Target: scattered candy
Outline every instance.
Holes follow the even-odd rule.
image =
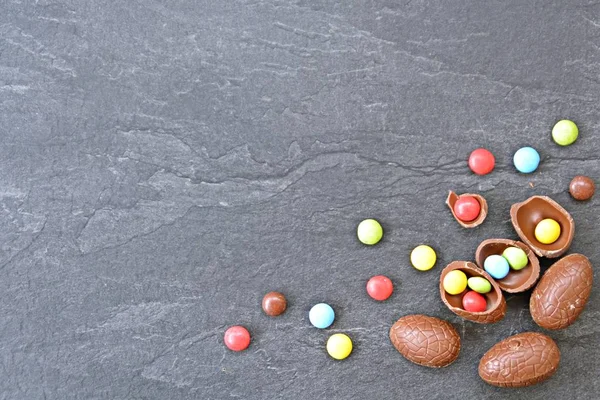
[[[540,243],[545,244],[550,244],[555,243],[559,236],[561,232],[561,228],[557,221],[548,218],[541,221],[536,225],[534,233],[536,238]]]
[[[508,262],[505,258],[499,255],[490,255],[485,259],[484,264],[484,268],[486,272],[496,279],[501,279],[505,278],[508,274],[510,269]]]
[[[424,245],[420,245],[412,250],[410,257],[411,263],[416,270],[425,271],[430,270],[435,265],[437,257],[435,251],[430,246]]]
[[[333,323],[335,316],[334,309],[333,311],[332,307],[325,303],[319,303],[312,307],[309,313],[309,319],[312,325],[320,329],[324,329],[329,327]]]
[[[570,145],[576,141],[578,137],[578,129],[577,125],[573,122],[569,120],[561,120],[555,124],[552,130],[552,136],[554,141],[558,144],[562,146],[566,146]]]
[[[576,176],[571,180],[569,187],[569,191],[572,197],[577,200],[587,200],[591,198],[594,194],[595,190],[595,186],[594,181],[590,178],[586,176]]]
[[[250,343],[250,334],[246,328],[242,326],[232,326],[225,331],[224,338],[224,343],[230,350],[238,352],[247,349]]]
[[[466,311],[473,312],[483,312],[487,310],[487,305],[486,298],[480,294],[475,291],[469,291],[462,297],[462,303],[463,307]]]
[[[467,279],[467,284],[469,288],[476,292],[483,294],[490,292],[492,288],[491,283],[486,279],[482,277],[471,277]]]
[[[348,357],[352,351],[353,346],[352,341],[349,336],[341,333],[337,333],[329,337],[326,347],[329,355],[336,360],[340,360],[344,359]]]
[[[479,215],[481,210],[481,206],[478,200],[472,196],[464,195],[460,196],[454,205],[454,212],[457,218],[458,218],[462,221],[469,222],[475,220]]]
[[[378,243],[381,239],[383,235],[383,229],[379,222],[374,219],[365,219],[358,225],[357,232],[358,239],[364,244],[369,245],[374,245]]]
[[[378,275],[373,277],[367,282],[366,289],[370,297],[374,299],[379,301],[383,301],[387,299],[392,295],[393,291],[393,285],[391,280],[385,276],[381,275]]]
[[[489,173],[494,169],[495,163],[495,158],[493,154],[488,150],[483,148],[478,148],[471,153],[469,157],[468,163],[469,167],[475,174],[480,175],[485,175]]]
[[[526,173],[531,173],[537,169],[540,161],[540,156],[538,152],[534,149],[530,147],[523,147],[518,150],[514,155],[513,162],[516,168],[519,172]]]
[[[467,285],[467,277],[465,273],[459,270],[452,270],[444,277],[443,282],[443,287],[445,291],[449,294],[454,295],[462,293],[466,289]]]
[[[502,255],[508,262],[510,267],[515,270],[519,270],[523,269],[527,265],[529,261],[527,255],[523,249],[516,247],[508,247],[503,251]]]
[[[276,292],[269,292],[263,297],[262,304],[263,311],[270,316],[278,316],[284,313],[287,307],[287,301],[285,297],[282,293]]]

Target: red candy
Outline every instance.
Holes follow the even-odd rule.
[[[485,297],[478,293],[474,291],[468,291],[463,297],[462,302],[464,310],[471,312],[482,312],[486,311],[487,307],[487,303]]]
[[[378,275],[371,278],[368,282],[366,288],[367,292],[369,296],[376,300],[381,301],[388,299],[391,295],[393,291],[393,286],[392,281],[388,278],[382,275]]]
[[[249,347],[250,341],[250,334],[247,329],[242,326],[232,326],[225,331],[224,338],[224,343],[230,350],[235,351],[242,351]]]
[[[481,210],[481,206],[478,200],[471,196],[461,196],[456,202],[453,209],[456,215],[461,221],[468,222],[475,220],[479,215]]]
[[[484,148],[480,148],[473,151],[470,156],[468,162],[469,167],[475,174],[480,175],[485,175],[489,173],[494,169],[495,163],[495,158],[491,152]]]

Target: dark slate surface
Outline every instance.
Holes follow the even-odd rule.
[[[494,343],[514,333],[539,330],[528,313],[528,294],[508,297],[508,312],[503,322],[487,326],[465,322],[445,309],[437,290],[439,271],[452,260],[471,259],[478,242],[491,237],[516,237],[509,220],[509,205],[535,194],[551,195],[571,212],[578,226],[571,251],[584,253],[599,265],[598,224],[599,199],[577,204],[566,191],[570,179],[578,173],[599,177],[600,4],[587,1],[431,2],[283,0],[211,1],[4,0],[0,6],[0,294],[1,399],[113,398],[118,399],[318,399],[503,398],[507,399],[592,398],[600,388],[600,301],[597,283],[581,320],[567,330],[551,333],[563,355],[559,371],[550,381],[530,389],[504,390],[487,386],[477,375],[478,360]],[[398,317],[412,313],[423,313],[449,319],[460,332],[464,346],[458,362],[440,371],[409,364],[388,342],[388,329]],[[444,203],[448,190],[482,192],[491,206],[485,225],[473,230],[460,229]],[[494,151],[499,165],[489,177],[474,177],[465,164],[470,150],[482,145]],[[513,152],[522,145],[533,145],[542,153],[542,166],[533,175],[518,175],[510,163]],[[355,240],[356,223],[369,216],[382,220],[386,234],[382,243],[369,249]],[[351,334],[356,347],[350,359],[338,363],[328,357],[323,344],[333,331]],[[222,345],[222,332],[231,324],[246,324],[254,336],[249,350],[233,354]],[[580,139],[572,147],[560,148],[551,141],[551,125],[567,116],[580,124]],[[367,278],[386,273],[397,285],[393,298],[382,304],[370,300],[363,289]],[[434,246],[440,258],[434,270],[421,274],[408,264],[409,251],[422,242]],[[308,324],[309,306],[322,300],[334,305],[338,316],[332,329],[319,331]],[[287,293],[290,311],[278,319],[268,318],[260,310],[261,295],[273,289]]]

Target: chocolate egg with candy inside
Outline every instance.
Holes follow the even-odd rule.
[[[389,334],[390,339],[393,345],[398,351],[403,356],[411,362],[424,366],[435,368],[445,367],[455,361],[459,354],[461,345],[459,335],[455,328],[448,322],[437,318],[424,315],[409,315],[401,318],[391,327]]]
[[[560,259],[547,270],[534,290],[530,298],[530,310],[532,317],[537,324],[543,328],[551,330],[563,329],[575,322],[583,310],[589,298],[593,281],[593,273],[592,266],[588,258],[580,254],[570,254]]]
[[[560,359],[560,351],[555,342],[549,337],[540,333],[527,332],[512,336],[496,344],[485,353],[479,364],[479,375],[488,384],[501,387],[522,387],[537,384],[547,379],[555,373],[558,367]]]
[[[440,295],[443,302],[451,311],[463,318],[478,323],[494,323],[504,318],[506,311],[506,302],[498,285],[488,273],[478,267],[473,263],[466,261],[454,261],[444,268],[441,273],[439,286],[440,290]],[[486,311],[476,312],[465,310],[463,303],[463,298],[467,293],[466,287],[468,283],[468,279],[474,277],[480,277],[485,279],[491,284],[491,290],[480,294],[486,299]],[[453,270],[459,272],[461,277],[463,273],[467,279],[463,291],[459,293],[452,291],[448,292],[445,288],[449,288],[448,282],[446,278],[449,274],[454,274]]]
[[[547,196],[533,196],[523,202],[512,205],[510,211],[511,221],[518,235],[529,248],[539,256],[551,258],[555,258],[560,256],[566,252],[570,246],[575,232],[575,224],[570,214],[559,204]],[[536,236],[536,228],[541,221],[550,219],[556,222],[559,226],[560,230],[557,238],[550,243],[542,243]]]
[[[510,268],[507,275],[501,279],[497,279],[496,282],[503,291],[510,293],[519,293],[529,289],[538,281],[540,274],[540,268],[539,261],[535,254],[525,243],[508,239],[487,239],[480,243],[475,252],[475,261],[480,268],[484,268],[484,263],[487,258],[492,255],[501,255],[506,258],[510,265],[511,259],[505,255],[506,249],[516,248],[521,250],[526,254],[527,262],[525,266],[518,269]]]
[[[485,198],[477,194],[466,194],[458,195],[454,192],[450,191],[448,196],[446,202],[451,211],[453,216],[462,227],[469,228],[473,228],[480,225],[486,218],[488,210],[488,206]],[[455,208],[457,204],[463,197],[469,200],[465,205],[467,210],[464,214],[465,220],[461,219],[462,215],[460,210],[463,208]],[[470,213],[473,208],[468,205],[472,202],[472,198],[479,203],[479,214],[474,218]],[[458,210],[459,214],[456,214]]]

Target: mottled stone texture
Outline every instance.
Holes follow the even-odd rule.
[[[3,0],[0,4],[0,330],[0,399],[321,399],[502,398],[506,399],[591,398],[600,390],[600,298],[597,282],[580,320],[566,330],[551,333],[564,355],[557,373],[547,383],[528,389],[500,389],[486,385],[476,374],[480,357],[496,342],[517,332],[537,329],[528,312],[528,294],[508,296],[507,318],[495,325],[480,325],[460,320],[443,305],[438,294],[438,274],[451,260],[472,260],[478,243],[489,237],[517,238],[509,219],[509,206],[534,194],[550,195],[572,213],[578,228],[572,248],[600,266],[598,198],[579,204],[568,195],[569,180],[578,174],[600,177],[600,3],[589,1],[471,1],[467,2],[274,0]],[[389,328],[401,315],[423,313],[450,320],[461,334],[463,351],[457,361],[443,370],[424,369],[403,359],[388,341]],[[461,229],[443,203],[449,191],[483,193],[491,207],[486,222],[476,229]],[[522,145],[535,145],[543,158],[538,172],[520,176],[511,165],[512,153]],[[249,327],[254,338],[249,350],[236,355],[223,348],[222,333],[232,323]],[[466,163],[470,150],[483,145],[496,154],[497,170],[484,178],[470,173]],[[366,216],[381,219],[385,230],[383,242],[371,248],[359,244],[354,233],[357,223]],[[328,358],[324,346],[331,332],[347,332],[356,344],[352,357],[339,363]],[[365,293],[366,280],[374,274],[387,274],[395,283],[395,294],[385,303],[372,302]],[[327,332],[311,328],[307,316],[311,305],[324,300],[335,306],[337,322]],[[408,263],[410,249],[424,242],[438,250],[439,264],[429,272],[417,272]],[[581,136],[573,146],[561,148],[550,139],[553,124],[564,117],[577,121]],[[272,289],[286,294],[289,310],[279,318],[269,318],[261,312],[261,298]]]

